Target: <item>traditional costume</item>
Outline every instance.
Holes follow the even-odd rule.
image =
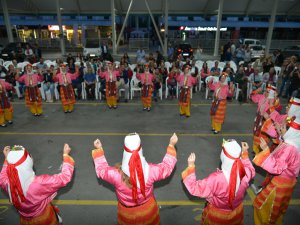
[[[286,114],[281,115],[278,111],[274,111],[270,114],[270,118],[272,122],[272,124],[268,127],[267,132],[267,133],[270,137],[278,139],[279,137],[279,135],[276,130],[274,123],[278,123],[276,124],[281,125],[287,124],[287,125],[296,117],[300,118],[300,99],[298,98],[294,98],[290,99],[289,103],[286,109]]]
[[[190,75],[192,74],[189,73],[190,69],[190,65],[186,65],[184,71],[184,73],[176,77],[178,84],[180,88],[179,93],[179,106],[180,116],[183,116],[190,117],[190,113],[191,95],[191,90],[193,86],[197,83],[197,78]]]
[[[243,201],[245,192],[248,187],[250,181],[255,175],[255,171],[248,157],[248,152],[246,151],[241,152],[241,146],[234,140],[232,140],[223,144],[222,151],[220,156],[222,164],[221,166],[222,170],[218,170],[202,180],[196,180],[195,170],[195,166],[190,166],[182,172],[182,176],[183,182],[190,194],[202,198],[206,198],[207,203],[202,214],[202,225],[222,225],[226,224],[231,225],[243,225]]]
[[[38,74],[34,74],[32,71],[32,65],[28,64],[26,68],[27,68],[27,73],[22,76],[18,78],[18,82],[25,83],[26,88],[25,91],[25,101],[26,105],[30,108],[31,113],[35,116],[40,116],[42,113],[42,100],[39,88],[38,87],[38,83],[43,81],[43,76]]]
[[[260,152],[260,138],[263,138],[268,144],[271,140],[268,136],[267,131],[272,123],[270,119],[265,125],[266,119],[265,121],[264,115],[265,113],[269,115],[275,110],[280,108],[280,104],[276,99],[276,88],[273,86],[268,86],[267,88],[267,92],[264,94],[258,94],[256,90],[252,92],[250,97],[252,101],[258,105],[257,107],[257,111],[256,116],[254,121],[253,136],[253,150],[256,154]]]
[[[51,204],[59,189],[67,185],[71,180],[74,169],[74,160],[68,155],[64,153],[64,156],[61,174],[51,175],[44,175],[36,176],[33,170],[33,161],[28,151],[21,146],[15,146],[14,149],[9,152],[3,166],[0,176],[0,185],[3,190],[8,193],[10,201],[14,206],[20,215],[20,225],[57,225],[59,222],[57,214],[58,209]]]
[[[79,75],[79,73],[78,72],[72,73],[74,74],[66,72],[66,65],[64,64],[62,64],[60,70],[61,72],[55,76],[54,75],[54,80],[58,81],[60,88],[60,92],[61,100],[64,112],[67,113],[71,113],[74,109],[74,105],[76,101],[75,98],[75,94],[72,85],[72,80],[76,80]]]
[[[106,98],[107,104],[110,109],[112,108],[116,109],[117,107],[118,91],[116,83],[118,78],[119,76],[120,78],[120,72],[115,70],[113,70],[112,63],[113,62],[109,62],[107,63],[108,67],[108,70],[100,73],[100,77],[106,81]]]
[[[290,123],[290,127],[287,132],[283,136],[283,141],[272,153],[268,147],[261,152],[257,154],[253,160],[254,163],[267,171],[272,177],[255,199],[253,203],[254,209],[254,219],[255,225],[263,225],[272,224],[281,225],[282,223],[283,217],[286,211],[299,175],[300,163],[300,118],[297,118]]]
[[[118,225],[139,225],[146,224],[153,225],[160,224],[159,208],[158,207],[154,196],[153,189],[154,182],[162,180],[171,175],[176,163],[176,151],[174,146],[169,145],[165,156],[163,160],[160,164],[152,164],[147,162],[143,155],[143,151],[140,138],[138,134],[134,133],[125,137],[124,144],[123,158],[121,166],[117,167],[113,167],[109,166],[104,155],[104,151],[102,148],[93,150],[92,155],[94,160],[96,173],[98,177],[110,183],[115,186],[118,202]]]
[[[227,104],[227,97],[233,95],[233,87],[230,88],[227,83],[225,74],[224,74],[219,78],[224,80],[222,82],[221,80],[217,83],[213,83],[212,79],[208,84],[209,88],[213,90],[214,90],[214,100],[213,100],[210,112],[211,118],[211,122],[212,130],[214,134],[218,134],[221,130],[225,119]]]
[[[10,83],[6,82],[2,79],[0,79],[0,126],[4,127],[8,126],[6,124],[7,121],[10,124],[12,124],[13,114],[13,109],[12,105],[9,101],[7,93],[7,89],[8,90],[12,89],[12,85]]]
[[[149,65],[147,64],[145,64],[145,72],[141,74],[137,74],[136,77],[141,81],[142,87],[141,94],[141,98],[143,106],[143,110],[145,110],[150,111],[152,106],[152,98],[153,86],[153,82],[155,79],[155,75],[149,72]]]

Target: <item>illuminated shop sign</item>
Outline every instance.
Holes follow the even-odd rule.
[[[180,30],[189,31],[217,31],[217,28],[215,27],[194,27],[182,26],[181,25]],[[224,28],[220,28],[220,31],[227,31],[227,27],[222,27]]]
[[[48,25],[48,30],[51,31],[59,31],[59,26],[57,25]],[[66,30],[65,26],[62,26],[63,30]]]

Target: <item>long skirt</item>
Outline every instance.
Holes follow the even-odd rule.
[[[201,225],[243,225],[243,203],[241,203],[238,207],[232,210],[225,210],[217,208],[211,204],[208,204],[204,209],[202,215],[202,220]]]
[[[58,225],[59,223],[57,217],[56,212],[53,206],[52,206],[50,202],[48,205],[42,213],[41,215],[31,218],[20,217],[20,224],[23,225]]]
[[[292,179],[290,178],[286,178],[278,176],[275,176],[265,188],[258,194],[253,203],[254,209],[254,219],[255,225],[261,225],[272,224],[281,225],[283,217],[288,207],[294,188],[296,184],[296,178]]]
[[[139,206],[133,207],[127,207],[123,205],[120,203],[118,203],[118,224],[121,225],[160,225],[160,219],[159,210],[155,199],[152,197],[144,204]]]
[[[224,123],[226,112],[227,104],[227,100],[220,100],[218,107],[215,113],[215,115],[212,115],[212,121],[213,119],[215,123],[222,124]]]
[[[43,105],[42,104],[42,100],[40,92],[38,87],[36,86],[34,87],[26,87],[25,94],[25,100],[26,106],[30,107],[34,105],[39,106]]]
[[[73,88],[71,84],[67,85],[69,86],[60,86],[60,91],[61,101],[63,106],[70,105],[71,105],[75,104],[76,100],[75,101],[75,96]]]

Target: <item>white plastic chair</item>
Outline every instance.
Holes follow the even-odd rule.
[[[134,92],[136,92],[136,91],[141,93],[141,89],[142,88],[138,87],[138,83],[141,82],[134,76],[133,76],[130,83],[130,87],[131,99],[132,100],[134,96]]]
[[[235,83],[235,99],[238,100],[239,93],[242,91],[239,87],[239,84],[237,83]]]
[[[12,61],[5,61],[4,63],[3,61],[3,66],[4,66],[7,71],[9,66],[9,65],[13,64]]]
[[[235,74],[237,70],[237,66],[235,62],[234,61],[230,61],[230,66],[233,70]]]
[[[208,95],[210,90],[208,86],[208,84],[211,80],[212,79],[213,79],[213,83],[217,83],[219,81],[219,77],[211,76],[207,76],[209,77],[206,77],[205,81],[206,85],[206,88],[205,99],[209,98],[208,97]]]

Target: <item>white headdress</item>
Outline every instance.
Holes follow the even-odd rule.
[[[29,186],[34,178],[35,174],[33,170],[33,161],[26,149],[22,146],[14,146],[7,156],[7,160],[8,164],[7,168],[7,172],[9,180],[9,186],[8,191],[10,198],[11,202],[15,205],[16,208],[19,208],[20,204],[20,200],[25,202],[25,197]]]
[[[137,187],[139,187],[143,195],[145,196],[145,183],[147,182],[149,174],[149,166],[143,155],[143,150],[141,146],[141,140],[138,134],[137,133],[133,133],[126,136],[124,142],[124,147],[122,164],[121,166],[122,170],[126,175],[130,177],[130,181],[132,186],[132,192],[133,198],[136,202],[137,200]]]

